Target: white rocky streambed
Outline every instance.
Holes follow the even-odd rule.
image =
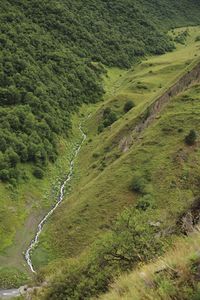
[[[72,177],[74,168],[74,163],[77,156],[87,136],[86,135],[83,131],[82,126],[80,123],[79,127],[82,137],[81,141],[78,145],[74,150],[72,158],[70,162],[70,167],[69,172],[65,180],[61,185],[58,199],[56,203],[53,207],[44,217],[39,224],[37,228],[37,231],[34,238],[31,242],[25,254],[25,258],[27,263],[30,268],[30,270],[34,273],[36,272],[34,268],[33,263],[31,257],[32,250],[34,249],[37,244],[39,240],[39,237],[43,229],[44,224],[45,224],[48,219],[53,213],[61,203],[63,200],[65,192],[65,189],[67,185],[70,181]]]

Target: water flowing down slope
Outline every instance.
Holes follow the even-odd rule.
[[[33,273],[36,273],[31,258],[31,253],[37,245],[39,241],[39,237],[42,231],[44,225],[48,219],[62,202],[65,194],[65,190],[72,177],[74,168],[74,163],[77,156],[87,136],[83,131],[81,123],[79,126],[79,129],[82,135],[82,139],[78,146],[74,151],[70,164],[69,172],[65,180],[61,186],[58,200],[54,206],[47,214],[42,220],[39,224],[37,230],[36,234],[25,254],[25,258],[30,269]]]

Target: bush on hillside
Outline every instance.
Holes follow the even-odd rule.
[[[10,177],[9,170],[5,169],[1,169],[3,170],[0,170],[0,179],[3,181],[9,181]]]
[[[186,40],[188,36],[189,35],[188,30],[186,30],[184,31],[179,33],[174,39],[174,40],[176,43],[185,44]]]
[[[117,116],[116,113],[111,111],[106,117],[103,122],[104,127],[107,127],[111,125],[117,120]]]
[[[104,109],[103,113],[103,117],[106,118],[110,115],[111,111],[111,109],[112,108],[108,107]]]
[[[155,202],[153,198],[150,194],[147,194],[140,198],[139,199],[137,203],[136,208],[137,209],[141,211],[147,211],[145,210],[152,208],[150,209],[154,209],[155,207]]]
[[[33,174],[36,178],[41,179],[44,177],[44,171],[40,168],[38,167],[34,169]]]
[[[144,178],[143,174],[139,173],[141,172],[136,172],[133,177],[132,182],[130,187],[132,191],[138,193],[143,194],[145,193],[145,189],[148,183],[146,179]]]
[[[108,107],[104,109],[103,114],[103,119],[101,123],[99,124],[98,129],[98,133],[99,133],[103,132],[104,128],[111,126],[117,119],[117,114],[111,110],[112,109]]]
[[[17,153],[11,148],[9,149],[5,152],[7,157],[7,159],[9,162],[11,167],[15,167],[20,160],[20,159]]]
[[[91,254],[80,261],[75,261],[68,265],[60,273],[60,275],[55,278],[53,282],[50,282],[50,287],[47,292],[45,299],[59,300],[70,299],[74,299],[78,300],[83,299],[89,299],[106,291],[114,276],[118,275],[119,271],[130,270],[139,263],[146,262],[154,258],[162,253],[163,241],[156,235],[159,229],[149,225],[149,215],[144,212],[142,214],[134,208],[125,209],[110,232],[108,233],[92,246]]]
[[[195,41],[198,42],[200,41],[200,35],[196,37]]]
[[[197,137],[197,135],[195,131],[196,130],[191,130],[187,136],[185,138],[185,143],[190,146],[194,145],[196,141]]]
[[[99,133],[103,132],[104,129],[104,125],[102,124],[101,123],[98,127],[98,133]]]
[[[126,113],[132,109],[135,105],[133,101],[131,100],[129,100],[125,103],[124,108],[124,112]]]

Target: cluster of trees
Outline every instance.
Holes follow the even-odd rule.
[[[101,133],[104,129],[105,128],[112,125],[116,120],[117,122],[118,117],[116,113],[117,112],[111,111],[113,110],[109,107],[108,107],[104,109],[103,113],[103,117],[101,122],[98,127],[98,133]],[[124,105],[123,110],[124,113],[126,113],[130,111],[135,105],[133,101],[131,100],[127,100]]]
[[[187,30],[180,32],[174,39],[174,41],[181,44],[185,44],[186,40],[188,36],[189,35],[188,30]]]
[[[113,111],[112,111],[110,107],[107,107],[103,112],[103,116],[102,121],[98,127],[98,133],[101,133],[104,129],[105,128],[113,124],[117,119],[117,114]]]
[[[95,102],[102,96],[103,89],[100,83],[100,75],[104,69],[99,65],[94,66],[90,60],[82,59],[71,50],[65,47],[48,32],[35,23],[30,21],[18,7],[12,2],[2,1],[0,13],[1,26],[0,33],[0,145],[0,179],[4,181],[9,181],[13,182],[20,176],[20,172],[17,167],[18,163],[30,162],[37,166],[33,173],[36,177],[41,178],[43,174],[42,170],[48,161],[55,161],[57,154],[56,144],[58,135],[66,135],[70,127],[70,112],[83,102]]]
[[[147,54],[160,54],[173,49],[173,43],[163,30],[168,30],[168,25],[172,9],[181,16],[178,22],[182,22],[189,0],[184,0],[185,5],[173,4],[173,0],[154,0],[150,7],[147,0],[126,1],[114,0],[110,1],[98,0],[85,1],[81,0],[55,1],[24,0],[20,1],[2,0],[0,4],[0,115],[1,120],[0,125],[0,162],[1,166],[0,179],[5,180],[18,177],[17,162],[31,162],[42,168],[47,161],[56,159],[56,140],[59,135],[66,134],[70,128],[70,113],[82,103],[96,102],[102,95],[103,91],[100,79],[104,69],[101,63],[111,66],[128,67],[141,57]],[[197,3],[192,0],[193,16],[193,23],[197,22]],[[166,22],[158,20],[163,13],[166,18]],[[158,2],[164,2],[159,7]],[[154,10],[158,4],[159,9]]]
[[[143,11],[143,4],[127,0],[122,2],[118,0],[106,1],[99,1],[95,0],[89,1],[77,1],[69,0],[64,3],[62,1],[54,2],[34,0],[30,2],[25,0],[19,2],[18,6],[23,9],[25,15],[46,30],[50,31],[53,36],[60,39],[62,43],[73,49],[80,58],[89,58],[94,61],[98,61],[110,66],[129,67],[137,58],[147,54],[159,54],[172,49],[173,45],[169,38],[155,25],[153,14],[150,18]]]

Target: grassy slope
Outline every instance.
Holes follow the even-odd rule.
[[[126,134],[129,128],[133,126],[135,119],[152,99],[174,81],[177,76],[198,56],[200,44],[194,41],[199,32],[199,27],[190,28],[190,36],[187,41],[187,45],[177,45],[176,51],[157,57],[149,58],[141,64],[126,72],[115,69],[109,70],[105,83],[107,90],[104,103],[90,109],[94,112],[85,127],[88,132],[88,140],[87,145],[83,147],[78,160],[76,174],[72,187],[72,194],[54,214],[42,236],[41,242],[34,254],[34,260],[37,266],[41,261],[40,256],[46,257],[43,263],[47,263],[46,258],[50,259],[73,257],[88,249],[89,245],[111,225],[116,216],[124,206],[134,203],[138,196],[128,190],[134,173],[139,170],[143,175],[148,174],[151,178],[151,189],[156,203],[155,220],[161,219],[165,225],[173,222],[178,213],[186,207],[198,191],[198,187],[194,184],[190,186],[184,182],[185,178],[192,180],[198,170],[198,166],[195,162],[196,169],[192,169],[192,165],[198,158],[198,150],[184,148],[183,140],[184,136],[191,127],[199,127],[198,116],[194,113],[199,110],[198,101],[187,102],[188,109],[185,114],[185,106],[181,100],[179,104],[184,112],[176,115],[173,111],[159,120],[159,126],[154,125],[146,131],[140,144],[135,145],[126,153],[119,152],[118,136]],[[119,115],[119,120],[101,134],[97,135],[97,128],[101,119],[102,111],[107,106],[112,107]],[[126,99],[133,99],[136,105],[126,116],[121,113]],[[182,147],[184,155],[191,157],[187,161],[174,164],[174,160]],[[141,89],[138,85],[145,85],[146,89]],[[178,128],[182,128],[182,133],[178,132]],[[84,107],[83,112],[88,111]],[[182,122],[187,118],[187,122]]]
[[[183,300],[198,300],[200,296],[199,277],[199,248],[200,236],[198,232],[186,239],[181,239],[176,242],[171,250],[164,256],[158,260],[152,263],[139,268],[131,273],[121,276],[112,286],[110,292],[97,299],[104,300],[168,300],[172,299]]]
[[[9,234],[6,228],[1,236],[2,240],[1,247],[5,249],[1,251],[0,260],[2,279],[7,277],[6,284],[10,282],[14,284],[16,282],[14,277],[10,276],[15,268],[26,272],[27,268],[24,264],[22,253],[33,236],[33,230],[44,212],[56,199],[57,183],[58,179],[68,167],[68,160],[74,140],[73,136],[78,136],[77,126],[82,114],[88,114],[91,110],[92,114],[85,127],[88,132],[88,140],[81,153],[76,168],[76,174],[72,186],[72,196],[63,205],[53,217],[41,239],[40,247],[34,252],[34,260],[37,265],[41,266],[59,257],[71,256],[81,253],[96,236],[103,233],[110,225],[117,214],[121,211],[122,207],[134,202],[137,197],[128,191],[128,186],[134,172],[130,166],[130,159],[129,154],[125,154],[113,164],[109,166],[119,152],[117,147],[108,152],[108,145],[115,140],[115,136],[124,126],[126,122],[131,123],[135,116],[140,113],[147,101],[157,93],[161,92],[162,87],[176,77],[194,57],[198,51],[199,43],[194,43],[194,38],[199,32],[198,28],[193,28],[186,47],[178,45],[176,52],[157,57],[152,57],[128,72],[117,69],[109,69],[105,84],[107,92],[103,103],[88,107],[83,107],[79,116],[74,116],[73,135],[67,143],[61,142],[61,156],[56,166],[49,166],[48,175],[42,181],[32,178],[30,169],[30,182],[20,184],[17,190],[11,191],[10,186],[0,185],[1,200],[4,205],[4,211],[10,210],[13,214],[9,213],[7,219],[10,225],[12,219],[13,229]],[[113,107],[120,117],[124,103],[127,98],[133,99],[137,106],[125,116],[121,117],[115,124],[101,135],[97,135],[97,129],[102,110],[107,105]],[[139,81],[149,86],[147,90],[138,90],[134,84]],[[16,203],[12,204],[16,196],[21,199],[16,209]],[[150,82],[158,81],[155,87],[149,87]],[[93,153],[100,153],[98,158],[93,158]],[[13,218],[17,211],[18,218]],[[179,68],[173,67],[179,64]],[[22,273],[21,282],[24,278]]]

